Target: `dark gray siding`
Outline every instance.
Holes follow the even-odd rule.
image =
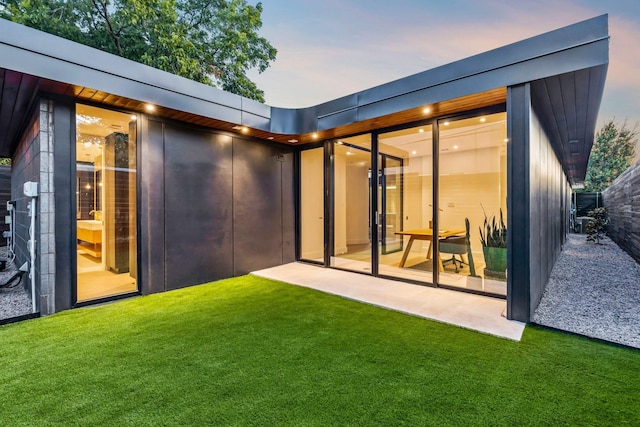
[[[166,125],[164,134],[165,196],[165,289],[173,289],[233,276],[234,255],[233,247],[232,142],[231,137],[210,132],[200,131],[174,125]]]
[[[165,289],[164,269],[165,263],[165,252],[164,248],[165,234],[164,202],[165,198],[164,179],[164,124],[160,121],[143,119],[139,145],[140,158],[138,162],[139,167],[140,201],[138,214],[140,218],[139,238],[140,264],[138,268],[140,281],[139,285],[140,291],[144,294],[160,292]]]
[[[548,282],[552,270],[565,240],[564,230],[566,219],[566,210],[564,209],[566,194],[564,190],[567,184],[567,179],[550,141],[533,107],[530,118],[530,175],[531,189],[530,197],[531,239],[530,244],[531,248],[530,315],[536,309]]]
[[[294,181],[294,169],[292,148],[245,138],[240,138],[210,130],[151,119],[143,122],[140,159],[141,189],[140,215],[141,221],[141,292],[148,293],[163,291],[247,273],[254,270],[282,264],[295,260]]]
[[[75,193],[75,144],[71,143],[76,138],[72,124],[74,123],[75,107],[73,102],[62,100],[56,100],[54,110],[54,165],[55,216],[55,230],[60,232],[55,233],[55,311],[60,311],[71,308],[75,301],[75,291],[73,287],[75,270],[74,265],[76,261],[76,248],[75,207],[76,198]]]
[[[531,266],[530,261],[530,204],[529,141],[530,88],[528,84],[508,88],[507,107],[507,130],[508,134],[507,159],[508,187],[507,212],[508,238],[507,267],[508,271],[507,290],[507,314],[509,319],[527,322],[529,318],[530,296],[529,292]]]
[[[532,105],[530,91],[530,84],[509,88],[508,98],[509,156],[509,190],[508,219],[509,223],[508,298],[508,316],[512,319],[527,322],[539,303],[565,239],[568,210],[568,181],[552,145]]]
[[[9,225],[5,223],[4,218],[9,214],[7,208],[6,203],[11,200],[11,165],[0,165],[0,235],[5,231],[9,231]],[[2,245],[4,245],[4,238],[0,237],[3,241]]]

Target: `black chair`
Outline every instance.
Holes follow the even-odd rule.
[[[466,236],[448,236],[448,237],[441,239],[439,244],[440,254],[451,254],[450,258],[442,260],[443,266],[448,263],[452,263],[455,267],[455,272],[458,273],[460,268],[464,265],[468,265],[469,264],[463,260],[463,255],[467,253],[467,240]],[[459,260],[456,256],[460,256]]]
[[[475,268],[472,256],[470,241],[470,226],[468,218],[465,218],[465,223],[466,231],[465,235],[449,236],[439,240],[439,250],[440,254],[451,254],[451,258],[445,259],[441,262],[443,266],[448,263],[453,263],[456,273],[465,265],[469,265],[471,276],[475,276]],[[469,262],[465,261],[464,255],[467,255]]]

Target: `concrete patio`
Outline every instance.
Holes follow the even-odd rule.
[[[506,301],[499,299],[443,289],[417,285],[322,267],[297,262],[253,272],[254,275],[310,288],[351,299],[390,309],[508,339],[519,341],[524,330],[525,323],[506,319]]]

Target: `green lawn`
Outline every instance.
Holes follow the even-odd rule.
[[[130,299],[99,307],[77,309],[0,328],[0,426],[73,425],[267,425],[326,426],[349,425],[509,425],[640,425],[640,352],[565,334],[528,327],[521,342],[517,343],[339,298],[299,287],[247,276],[171,292]]]

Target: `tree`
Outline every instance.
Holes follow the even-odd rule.
[[[619,126],[613,119],[604,124],[604,126],[597,133],[591,153],[587,169],[584,192],[599,192],[603,191],[623,172],[630,167],[635,153],[635,149],[636,139],[638,135],[637,124],[632,128],[628,128],[626,122]]]
[[[0,17],[35,28],[194,80],[263,102],[265,94],[247,76],[248,70],[256,68],[262,73],[275,58],[277,51],[265,38],[258,36],[261,25],[262,4],[250,5],[244,0],[0,0]]]

